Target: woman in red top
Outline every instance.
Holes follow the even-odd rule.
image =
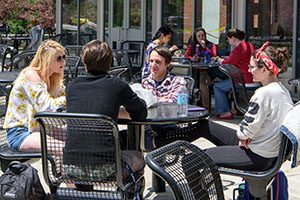
[[[252,76],[250,72],[248,71],[248,67],[250,60],[250,58],[255,49],[253,45],[249,42],[244,41],[245,37],[245,32],[234,28],[235,29],[231,29],[226,33],[228,43],[234,48],[227,59],[218,58],[218,62],[222,64],[229,64],[233,65],[241,70],[242,73],[245,81],[245,83],[253,83]]]
[[[249,42],[244,41],[245,37],[245,32],[235,28],[229,30],[226,35],[229,43],[233,48],[233,50],[227,59],[218,58],[217,60],[222,64],[230,64],[240,69],[244,77],[245,83],[253,83],[253,78],[251,73],[249,72],[248,67],[250,60],[251,56],[255,49],[253,45]],[[233,116],[231,112],[231,106],[228,99],[228,93],[231,89],[230,81],[228,80],[229,79],[214,83],[215,109],[220,119],[232,119]]]
[[[215,44],[207,40],[206,36],[206,32],[204,28],[198,27],[194,32],[190,42],[189,43],[187,50],[185,54],[185,57],[191,60],[195,61],[199,59],[199,56],[204,56],[204,51],[208,51],[210,55],[210,58],[216,56],[217,54],[217,49]],[[209,87],[211,81],[210,77],[207,72],[208,71],[202,71],[200,77],[199,82],[199,86],[201,93],[201,106],[202,106],[208,109],[210,108]],[[197,55],[196,52],[197,44],[199,47],[199,51],[200,55]]]

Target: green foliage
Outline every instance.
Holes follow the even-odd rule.
[[[15,1],[9,0],[1,0],[0,13],[0,23],[8,24],[10,33],[14,33],[23,32],[30,27],[30,22],[35,19],[45,28],[52,28],[54,25],[54,16],[55,18],[54,11],[55,6],[54,4],[54,0],[13,0]]]
[[[26,28],[29,23],[27,20],[12,19],[8,21],[8,23],[9,29],[11,33],[20,33],[25,32]]]

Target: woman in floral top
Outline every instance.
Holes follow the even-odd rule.
[[[66,103],[63,82],[63,76],[64,66],[66,62],[65,51],[64,47],[55,41],[49,40],[45,40],[41,44],[37,51],[35,56],[29,66],[22,70],[14,83],[10,96],[7,110],[4,124],[7,134],[8,145],[13,149],[21,151],[40,151],[41,147],[40,142],[40,135],[37,123],[34,119],[34,114],[40,111],[55,111],[60,107],[65,106]]]

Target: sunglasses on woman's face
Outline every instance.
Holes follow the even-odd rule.
[[[62,60],[66,60],[66,55],[61,55],[63,56],[58,56],[56,60],[58,61],[56,62],[62,62]]]

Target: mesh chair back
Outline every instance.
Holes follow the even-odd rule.
[[[191,104],[195,104],[195,102],[196,102],[199,95],[195,92],[195,81],[192,77],[188,76],[184,76],[183,78],[184,78],[186,82],[186,86],[189,93],[189,103]]]
[[[151,152],[146,155],[146,163],[151,169],[168,183],[172,190],[176,199],[179,200],[195,199],[206,200],[208,199],[213,200],[213,199],[220,200],[224,198],[220,176],[217,166],[203,151],[189,142],[178,140],[178,141],[168,144]]]
[[[0,65],[2,69],[2,71],[4,71],[6,63],[7,56],[8,50],[8,46],[4,44],[0,44]]]
[[[71,55],[80,56],[82,51],[83,46],[81,45],[65,45],[65,49],[66,49],[68,55]]]
[[[43,170],[46,182],[52,188],[52,192],[55,192],[60,183],[67,183],[85,185],[92,185],[95,191],[124,191],[124,187],[122,181],[122,173],[119,141],[118,130],[115,122],[109,117],[102,115],[62,113],[36,113],[35,118],[40,125],[41,131],[42,156]],[[69,189],[67,195],[78,195],[77,191]]]
[[[129,69],[125,71],[127,72],[123,74],[120,77],[121,79],[127,82],[131,82],[133,79],[132,71],[132,66],[131,59],[128,54],[125,50],[114,50],[113,53],[113,67],[116,68],[120,67],[122,68],[126,67]]]
[[[121,43],[121,49],[126,50],[126,51],[131,59],[132,63],[132,67],[134,76],[142,70],[144,64],[144,60],[146,45],[147,45],[145,41],[130,40],[126,40]]]
[[[0,27],[0,43],[2,44],[6,44],[7,42],[7,40],[3,40],[2,38],[7,38],[8,36],[9,29],[7,24],[1,24]]]
[[[36,53],[36,51],[34,50],[26,50],[16,55],[12,58],[12,64],[10,70],[10,71],[14,70],[15,71],[20,71],[24,68],[28,66],[34,57],[34,56]]]
[[[68,83],[74,79],[78,76],[78,71],[80,60],[81,60],[79,56],[73,56],[67,55],[66,58],[66,62],[64,74],[65,78],[65,83]]]
[[[65,36],[64,34],[56,34],[52,37],[50,38],[60,43],[62,43],[62,41]]]
[[[243,113],[244,114],[247,112],[249,104],[249,100],[247,92],[245,85],[245,82],[242,74],[240,70],[236,67],[232,65],[226,64],[225,65],[221,65],[219,66],[219,70],[221,71],[229,77],[231,84],[232,91],[233,95],[234,102],[239,111]]]
[[[172,58],[172,61],[170,65],[169,66],[169,71],[174,74],[180,76],[192,76],[192,64],[190,60],[185,58],[180,58],[174,57],[176,58]]]
[[[109,70],[108,72],[109,74],[114,76],[121,77],[126,73],[128,69],[127,66],[117,66],[119,67],[114,67]]]

